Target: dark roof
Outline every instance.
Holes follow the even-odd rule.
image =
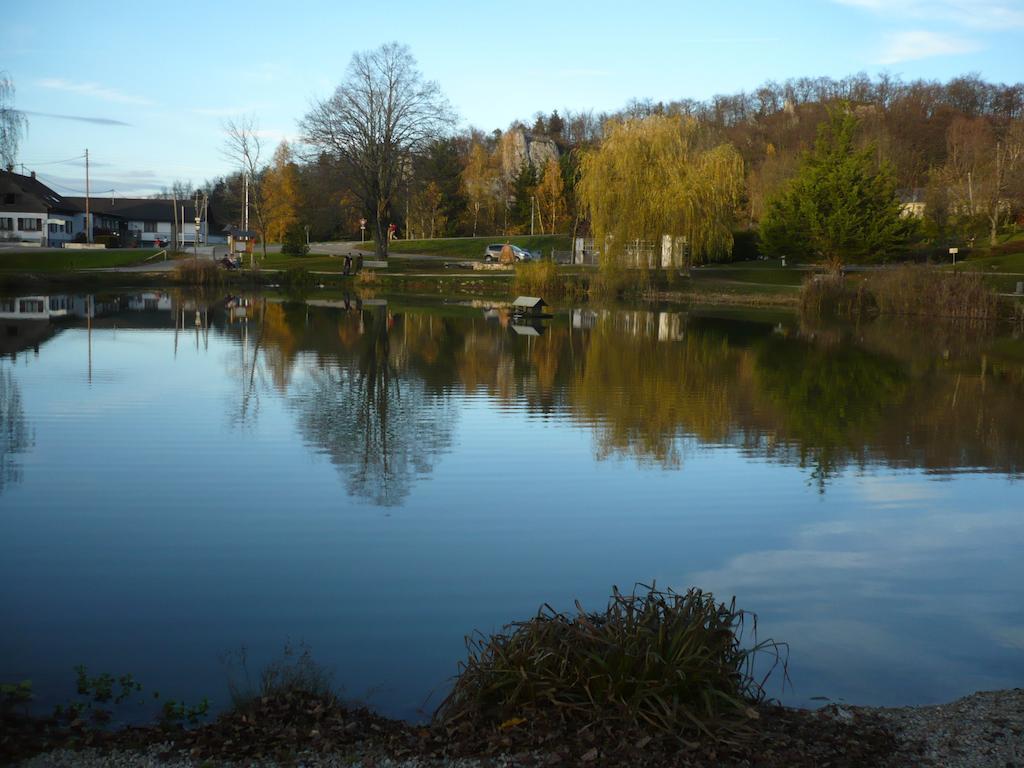
[[[113,216],[132,221],[153,221],[170,222],[174,220],[174,201],[170,199],[107,197],[90,197],[90,211],[98,215]],[[178,200],[178,217],[181,218],[181,208],[184,207],[184,220],[186,225],[194,221],[196,214],[195,199]],[[222,228],[212,208],[208,206],[205,213],[209,232],[217,232]],[[85,197],[68,197],[64,198],[79,211],[85,211]],[[203,214],[201,203],[198,211]]]
[[[28,212],[34,212],[25,207],[26,203],[32,207],[39,208],[39,212],[74,212],[75,208],[66,199],[33,176],[27,176],[8,171],[0,170],[0,194],[7,192],[18,191],[34,200],[32,201],[19,202],[7,207],[12,208],[20,208]]]
[[[520,296],[513,302],[513,307],[520,308],[540,308],[547,305],[543,299],[538,297]]]
[[[111,197],[98,196],[90,198],[90,209],[93,213],[119,217],[132,220],[148,220],[169,221],[173,220],[173,201],[169,199],[135,198]],[[194,200],[178,201],[178,217],[182,206],[185,210],[185,221],[195,218]],[[85,211],[85,197],[69,197],[65,198],[80,211]]]

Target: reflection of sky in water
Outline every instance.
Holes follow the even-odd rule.
[[[89,382],[85,331],[67,329],[44,345],[39,355],[0,362],[16,381],[35,444],[18,457],[21,477],[0,494],[0,609],[10,630],[0,634],[0,679],[31,677],[47,696],[66,693],[75,664],[132,675],[170,696],[224,696],[218,653],[247,645],[255,667],[289,640],[305,640],[352,696],[366,696],[391,713],[408,715],[454,671],[467,630],[491,630],[533,612],[540,603],[602,605],[611,586],[655,579],[663,586],[701,586],[759,613],[761,634],[791,642],[792,703],[820,695],[866,703],[934,702],[982,688],[1024,685],[1023,487],[998,474],[951,475],[938,482],[919,471],[849,470],[833,479],[824,497],[799,467],[756,458],[736,447],[705,448],[684,440],[679,468],[667,471],[619,454],[598,462],[594,429],[559,412],[544,417],[508,400],[499,407],[484,391],[438,397],[405,382],[405,416],[422,435],[444,433],[423,466],[415,465],[402,503],[383,507],[345,485],[351,456],[329,452],[305,426],[311,410],[352,407],[314,396],[321,381],[314,356],[300,357],[284,393],[258,365],[250,410],[242,417],[239,404],[247,376],[238,343],[211,332],[208,347],[185,335],[174,356],[172,331],[94,331]]]

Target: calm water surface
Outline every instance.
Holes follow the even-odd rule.
[[[790,642],[792,688],[770,690],[788,703],[805,704],[820,696],[872,704],[933,703],[983,688],[1024,686],[1024,340],[963,331],[874,323],[857,328],[807,327],[791,316],[639,310],[564,310],[538,328],[514,328],[499,310],[393,301],[288,303],[256,297],[245,306],[164,294],[46,299],[46,316],[28,320],[15,302],[0,306],[0,460],[0,680],[31,678],[44,705],[70,696],[74,665],[132,675],[169,696],[226,703],[224,655],[245,646],[254,671],[289,643],[305,642],[347,692],[393,715],[415,717],[431,691],[442,692],[463,653],[463,635],[531,615],[540,604],[602,606],[612,585],[700,586],[759,614],[761,634]]]

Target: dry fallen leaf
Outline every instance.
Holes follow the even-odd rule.
[[[596,759],[598,755],[598,751],[596,747],[589,750],[585,753],[580,758],[582,762],[588,762],[592,761]]]
[[[526,718],[514,717],[503,722],[499,725],[500,730],[508,730],[516,727],[526,722]]]

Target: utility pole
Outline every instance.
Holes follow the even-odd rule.
[[[85,220],[87,244],[92,244],[92,231],[90,209],[89,164],[89,150],[85,149],[85,183],[86,201]]]
[[[202,218],[206,225],[206,230],[203,236],[203,241],[204,245],[208,244],[209,232],[208,207],[208,194],[204,191],[203,198],[203,209]]]
[[[194,223],[195,227],[194,242],[194,258],[197,264],[198,262],[198,248],[200,228],[199,190],[196,190],[194,204]]]
[[[531,195],[531,226],[530,233],[532,237],[534,234],[534,218],[535,200],[535,196]]]

